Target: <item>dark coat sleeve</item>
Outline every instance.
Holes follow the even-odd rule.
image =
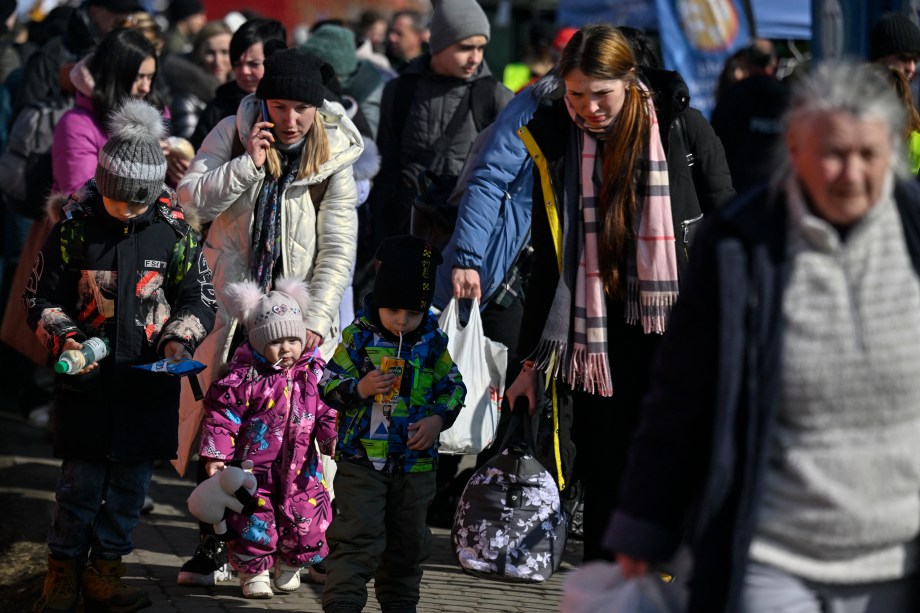
[[[197,152],[203,141],[214,127],[223,119],[224,115],[220,106],[215,103],[215,101],[211,101],[201,112],[198,117],[198,121],[192,134],[189,140]]]
[[[23,298],[27,311],[27,324],[53,357],[59,356],[65,341],[73,336],[77,341],[85,340],[85,335],[70,316],[64,312],[62,305],[68,303],[68,297],[64,294],[66,285],[63,281],[64,271],[60,243],[61,224],[56,224],[36,257]]]
[[[204,110],[204,105],[200,99],[192,93],[186,92],[181,92],[173,96],[169,107],[171,116],[170,122],[172,135],[188,139],[193,135],[199,120],[199,114]]]

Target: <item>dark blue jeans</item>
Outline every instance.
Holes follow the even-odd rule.
[[[152,461],[128,463],[66,459],[62,462],[60,478],[57,485],[55,510],[48,536],[48,545],[51,553],[57,558],[68,558],[115,559],[133,551],[132,533],[139,520],[148,486],[152,477]]]

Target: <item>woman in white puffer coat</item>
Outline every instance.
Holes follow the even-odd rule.
[[[243,99],[235,118],[225,118],[207,136],[178,188],[180,204],[197,209],[203,222],[212,222],[203,248],[212,271],[218,305],[226,303],[222,294],[228,283],[253,279],[266,291],[273,280],[283,275],[303,278],[309,287],[310,303],[303,316],[307,331],[306,352],[318,347],[324,358],[332,355],[339,330],[339,306],[354,263],[357,242],[356,189],[352,166],[364,149],[363,139],[340,104],[323,99],[324,85],[332,75],[332,68],[310,53],[297,48],[271,52],[266,48],[265,73],[255,93]],[[196,358],[208,366],[201,376],[203,388],[220,374],[239,333],[237,321],[221,308],[214,329],[197,350]],[[183,385],[177,469],[183,475],[202,416],[201,403],[194,401],[188,387]]]

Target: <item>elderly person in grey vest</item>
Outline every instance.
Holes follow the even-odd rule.
[[[900,141],[905,114],[879,74],[868,65],[822,65],[795,86],[785,125],[786,162],[770,186],[747,194],[713,215],[697,238],[685,290],[671,316],[633,446],[618,509],[613,515],[605,540],[628,576],[645,573],[669,557],[683,540],[695,557],[688,611],[890,612],[919,610],[917,573],[920,526],[920,299],[920,193],[907,176]]]

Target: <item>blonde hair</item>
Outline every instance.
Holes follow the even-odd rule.
[[[603,171],[598,202],[600,222],[598,247],[600,267],[606,292],[611,296],[622,295],[625,284],[621,282],[621,264],[625,263],[626,247],[635,234],[637,210],[637,180],[644,169],[642,161],[647,155],[651,122],[648,112],[648,93],[639,87],[634,53],[627,39],[614,27],[606,25],[587,25],[575,34],[563,50],[558,69],[561,79],[577,68],[587,77],[600,80],[622,80],[626,83],[624,104],[604,142]]]
[[[304,140],[300,162],[296,179],[299,180],[317,173],[321,165],[331,158],[329,141],[318,107],[313,122],[313,123]],[[281,177],[281,159],[274,142],[272,146],[267,152],[266,167],[269,174],[276,179]]]
[[[158,56],[164,45],[164,41],[161,28],[151,15],[143,11],[138,11],[120,17],[114,22],[114,29],[133,29],[143,34],[145,38],[153,44]]]

